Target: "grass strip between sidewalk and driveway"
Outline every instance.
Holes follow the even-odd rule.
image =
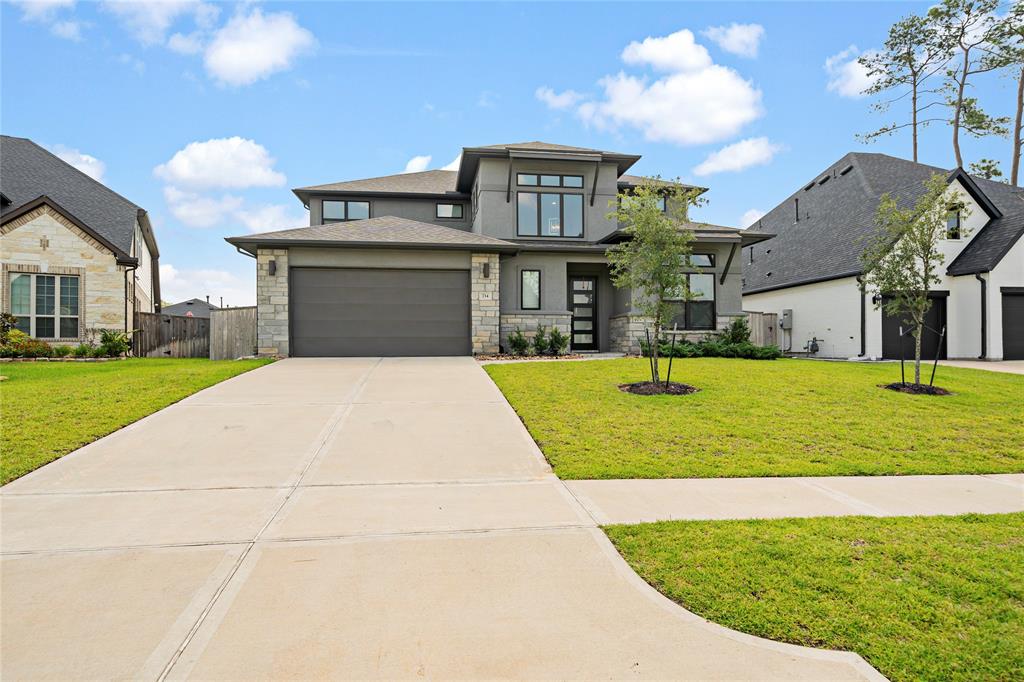
[[[625,559],[651,585],[692,612],[726,627],[774,640],[815,647],[857,652],[891,680],[1024,680],[1024,513],[999,515],[971,515],[951,517],[823,518],[746,521],[680,521],[606,527],[606,532]]]
[[[155,359],[142,358],[98,363],[55,362],[9,363],[0,364],[0,375],[7,377],[0,386],[0,485],[16,479],[82,446],[212,385],[270,362],[266,360],[212,361],[204,359]]]
[[[716,358],[674,359],[672,379],[699,387],[695,394],[644,396],[620,392],[618,385],[650,378],[646,359],[497,364],[484,367],[524,422],[559,477],[566,479],[733,477],[1003,473],[1024,472],[1024,376],[939,366],[935,382],[953,392],[950,396],[907,395],[878,387],[899,379],[899,365],[795,360],[760,361]]]

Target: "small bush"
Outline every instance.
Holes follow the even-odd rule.
[[[6,344],[8,341],[8,336],[11,331],[14,330],[18,319],[11,313],[3,312],[5,313],[0,313],[0,345]]]
[[[73,348],[71,352],[72,355],[77,358],[87,358],[91,356],[92,350],[92,346],[85,343],[81,343]]]
[[[563,333],[556,327],[551,330],[548,339],[549,350],[552,355],[560,355],[566,352],[569,342],[569,336]]]
[[[53,350],[49,343],[38,339],[31,338],[26,336],[25,338],[14,342],[9,341],[7,345],[14,350],[12,357],[34,358],[49,357],[52,355]]]
[[[64,358],[62,357],[67,357],[71,354],[72,350],[72,346],[63,345],[53,346],[53,357]]]
[[[514,355],[519,356],[525,355],[531,343],[518,327],[508,336],[508,343],[510,352]]]
[[[98,346],[90,347],[89,352],[89,357],[96,358],[100,358],[109,357],[109,354],[105,347],[101,345]]]
[[[717,334],[717,340],[723,343],[730,344],[749,344],[751,331],[748,323],[746,317],[741,317],[733,319],[728,327]]]
[[[550,347],[545,328],[542,326],[538,326],[537,331],[532,340],[532,348],[535,355],[543,355],[547,353]]]
[[[111,329],[103,329],[100,333],[100,343],[99,347],[103,350],[103,356],[118,357],[127,353],[131,347],[131,340],[127,333]]]
[[[775,346],[759,347],[748,342],[738,343],[732,343],[724,342],[716,338],[703,340],[695,343],[687,341],[677,342],[674,348],[668,343],[662,343],[659,347],[660,356],[667,357],[672,356],[678,358],[707,357],[718,357],[763,360],[773,360],[783,357],[782,352]],[[641,351],[643,356],[649,356],[649,350],[646,342],[641,342]]]

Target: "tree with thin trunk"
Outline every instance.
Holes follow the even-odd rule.
[[[999,38],[997,18],[995,14],[1000,0],[943,0],[940,4],[931,8],[928,13],[928,20],[934,31],[933,38],[941,49],[952,49],[953,55],[946,70],[944,87],[945,106],[949,108],[953,150],[957,167],[964,166],[959,134],[963,131],[977,137],[988,135],[1007,135],[1008,117],[992,117],[984,112],[977,100],[968,93],[972,77],[999,68],[990,57],[992,51],[991,47]]]
[[[1010,184],[1020,187],[1020,165],[1024,133],[1022,129],[1022,118],[1024,118],[1024,0],[1017,0],[1011,6],[1006,16],[998,19],[993,31],[994,39],[984,60],[990,66],[1005,73],[1016,80],[1015,114],[1011,136]]]
[[[607,256],[614,285],[631,291],[633,310],[651,321],[653,336],[650,346],[652,382],[659,383],[658,348],[663,329],[667,328],[679,301],[691,299],[686,272],[691,264],[693,229],[689,219],[690,209],[703,203],[699,196],[700,190],[688,187],[677,182],[665,182],[657,178],[645,178],[638,186],[621,194],[609,207],[615,209],[608,216],[622,226],[626,239],[608,249]]]
[[[912,158],[917,163],[919,130],[930,123],[945,120],[940,117],[922,118],[922,114],[933,107],[940,106],[941,102],[933,97],[940,90],[929,87],[930,79],[943,70],[952,53],[951,49],[935,40],[935,28],[926,18],[910,14],[890,27],[888,37],[881,51],[868,53],[859,58],[859,63],[866,68],[873,84],[863,92],[867,95],[877,95],[890,92],[894,95],[888,99],[872,104],[872,109],[879,113],[885,113],[895,106],[904,103],[909,104],[909,121],[891,123],[871,132],[857,136],[864,142],[870,142],[880,137],[891,135],[902,129],[910,128],[912,137]]]
[[[907,320],[912,328],[915,343],[914,360],[914,382],[919,385],[921,377],[921,343],[925,328],[926,315],[932,305],[928,295],[932,286],[939,283],[945,256],[941,250],[941,240],[945,239],[950,211],[959,211],[960,235],[965,236],[964,223],[968,210],[966,206],[951,203],[949,182],[942,174],[933,174],[924,184],[924,192],[911,207],[887,193],[881,196],[876,214],[877,232],[869,242],[861,257],[865,273],[865,289],[873,293],[888,315]]]

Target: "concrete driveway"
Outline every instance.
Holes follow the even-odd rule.
[[[3,679],[540,678],[860,679],[878,675],[854,654],[803,649],[742,635],[701,620],[659,595],[627,567],[581,505],[553,474],[503,396],[471,358],[430,359],[290,359],[226,381],[101,440],[2,488],[2,591],[0,675]]]

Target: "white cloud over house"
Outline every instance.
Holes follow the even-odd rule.
[[[824,67],[828,77],[827,90],[847,98],[860,98],[865,96],[864,91],[875,83],[876,78],[869,75],[868,69],[858,62],[860,56],[872,54],[870,51],[862,53],[855,45],[850,45],[848,48],[826,59]]]
[[[549,108],[558,110],[570,108],[583,99],[583,95],[571,89],[558,93],[551,88],[546,86],[536,88],[535,97],[540,101],[546,104]]]
[[[241,188],[283,186],[286,181],[286,176],[274,169],[276,161],[263,146],[250,139],[235,136],[190,143],[175,153],[169,161],[156,167],[153,174],[174,186],[204,189],[211,188]]]
[[[429,155],[419,155],[417,156],[413,156],[407,163],[402,173],[412,173],[426,171],[433,157]]]
[[[696,176],[705,176],[723,172],[737,172],[755,166],[768,164],[778,152],[785,148],[781,145],[773,143],[766,137],[759,137],[742,140],[726,146],[708,155],[703,162],[693,169]]]
[[[77,149],[71,148],[61,144],[49,146],[49,150],[64,161],[95,180],[102,182],[106,168],[104,162],[93,156],[82,152]]]
[[[298,24],[293,15],[287,12],[265,13],[258,7],[247,13],[236,14],[222,28],[215,32],[204,53],[204,63],[207,73],[221,84],[232,86],[247,85],[266,78],[275,73],[289,69],[298,57],[312,50],[317,43],[312,33]]]
[[[727,26],[710,27],[701,32],[706,37],[727,52],[749,58],[757,57],[760,44],[765,35],[765,29],[760,24],[746,24],[732,23]]]
[[[753,208],[748,210],[741,216],[739,225],[743,228],[747,228],[751,227],[767,213],[759,209]]]

